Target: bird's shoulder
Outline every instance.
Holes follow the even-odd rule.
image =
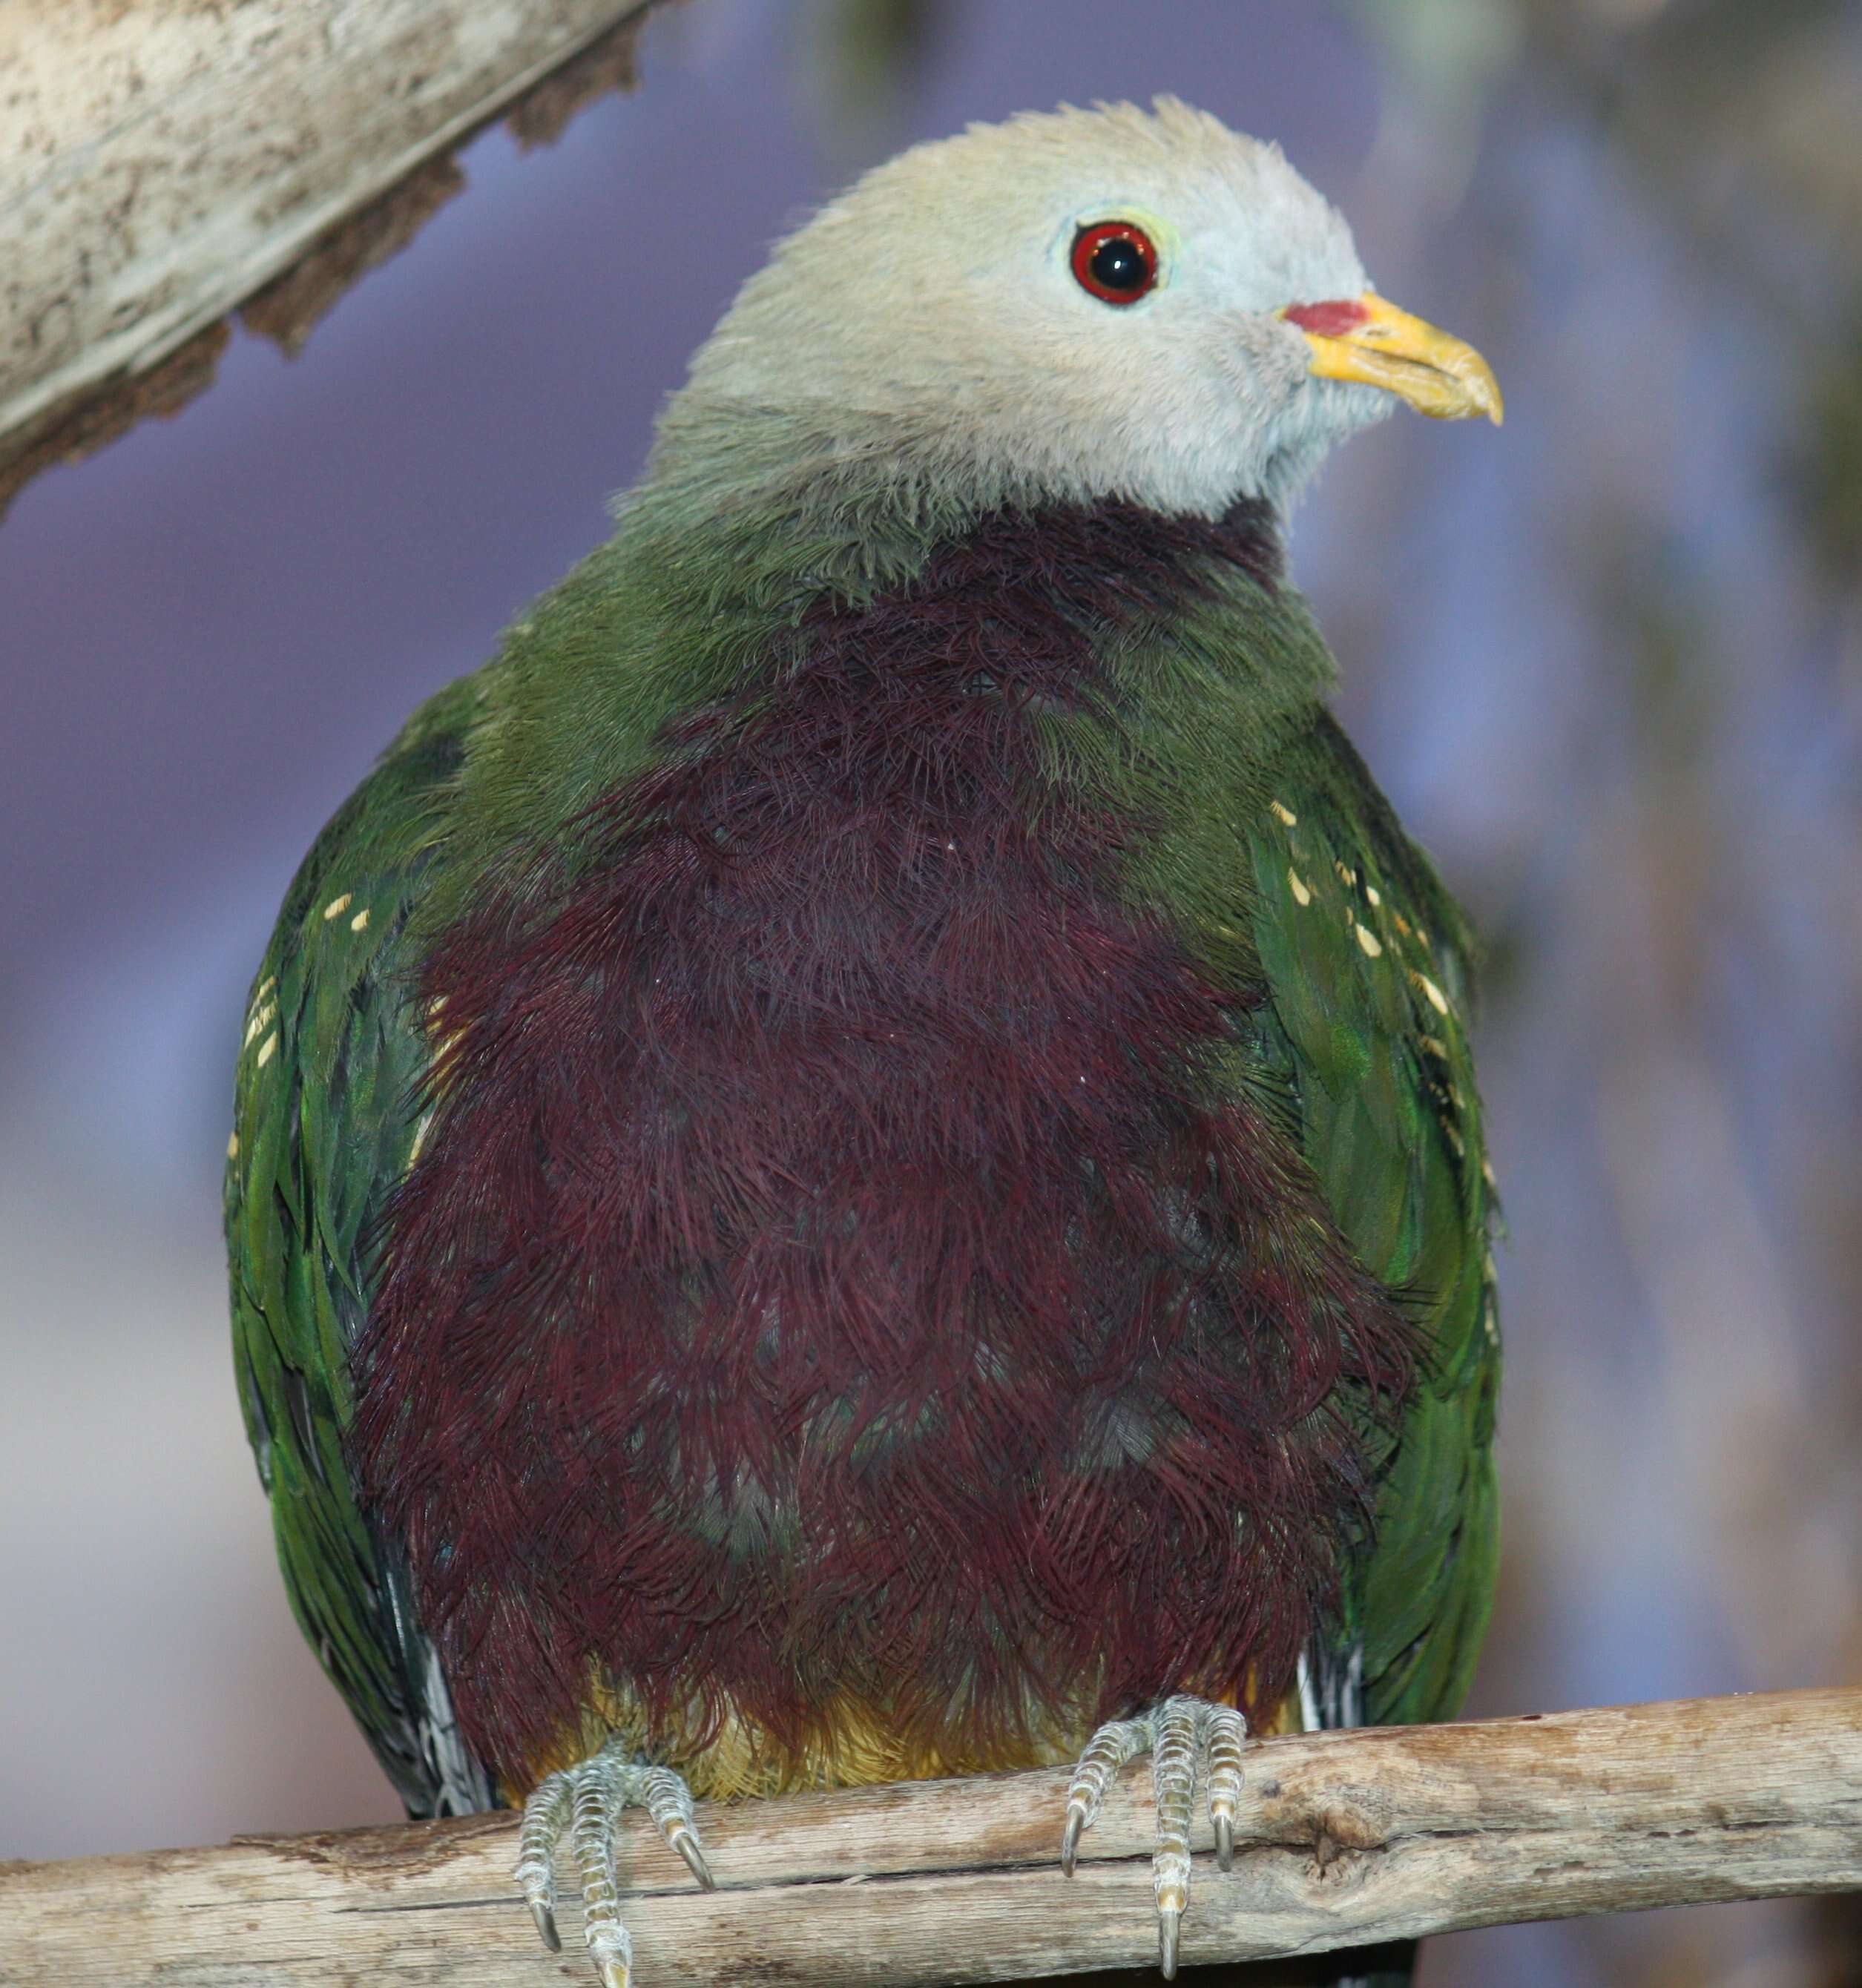
[[[1441,1286],[1447,1266],[1435,1261],[1434,1242],[1484,1230],[1489,1191],[1468,1027],[1475,953],[1468,923],[1426,855],[1407,835],[1336,719],[1323,710],[1284,746],[1265,772],[1264,798],[1248,833],[1252,938],[1266,994],[1263,1025],[1295,1090],[1306,1152],[1325,1183],[1336,1217],[1367,1266],[1394,1288]]]

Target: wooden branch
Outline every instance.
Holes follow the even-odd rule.
[[[208,378],[225,340],[225,316],[315,251],[321,297],[394,249],[461,183],[448,148],[646,13],[651,0],[261,0],[176,6],[171,0],[14,0],[0,8],[0,500],[42,462],[79,453],[144,413],[171,411]],[[284,318],[262,324],[289,343],[302,332],[302,285]],[[601,80],[624,76],[630,49],[623,41]],[[390,198],[414,175],[407,199]]]
[[[1235,1868],[1225,1875],[1199,1854],[1182,1939],[1186,1964],[1297,1955],[1483,1925],[1703,1902],[1862,1888],[1862,1689],[1707,1699],[1465,1724],[1271,1739],[1251,1748]],[[1058,1770],[789,1797],[699,1811],[718,1892],[703,1895],[644,1819],[630,1818],[622,1847],[623,1902],[643,1988],[758,1980],[911,1988],[912,1984],[1003,1980],[1154,1960],[1148,1773],[1134,1766],[1116,1786],[1069,1882],[1056,1865],[1066,1774]],[[0,1980],[48,1988],[98,1978],[123,1988],[371,1983],[371,1988],[500,1988],[591,1980],[573,1901],[563,1905],[564,1953],[546,1955],[509,1882],[515,1824],[505,1815],[287,1838],[248,1838],[212,1848],[0,1868]]]

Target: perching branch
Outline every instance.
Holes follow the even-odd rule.
[[[564,65],[580,65],[586,93],[627,78],[632,29],[652,0],[241,0],[240,5],[174,5],[164,0],[28,0],[0,8],[0,503],[40,465],[84,451],[146,413],[171,412],[209,379],[226,339],[225,316],[284,277],[289,286],[247,316],[289,347],[343,285],[401,244],[463,181],[448,153],[458,141],[540,88],[559,99]],[[521,137],[548,136],[566,106],[552,101],[519,127]]]
[[[1198,1854],[1182,1940],[1185,1963],[1286,1956],[1492,1923],[1862,1887],[1862,1689],[1715,1699],[1465,1724],[1272,1739],[1251,1749],[1233,1871]],[[703,1895],[643,1817],[623,1844],[623,1902],[642,1988],[759,1980],[830,1985],[987,1982],[1152,1960],[1148,1773],[1134,1766],[1110,1795],[1070,1882],[1056,1866],[1066,1774],[1057,1770],[701,1808],[699,1821],[719,1890]],[[45,1988],[106,1977],[117,1988],[206,1988],[208,1983],[501,1988],[590,1980],[573,1902],[564,1900],[564,1953],[545,1955],[509,1881],[515,1820],[493,1815],[431,1824],[236,1841],[218,1848],[0,1868],[0,1980]]]

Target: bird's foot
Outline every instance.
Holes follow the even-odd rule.
[[[1111,1722],[1097,1730],[1080,1758],[1070,1786],[1061,1857],[1063,1872],[1072,1875],[1080,1834],[1094,1821],[1107,1786],[1126,1763],[1145,1752],[1152,1753],[1158,1841],[1154,1856],[1154,1881],[1159,1922],[1160,1966],[1166,1979],[1175,1976],[1180,1925],[1188,1902],[1191,1869],[1189,1836],[1199,1753],[1206,1767],[1208,1804],[1220,1867],[1227,1870],[1232,1862],[1235,1827],[1242,1784],[1245,1721],[1235,1709],[1179,1694],[1134,1719]]]
[[[548,1776],[526,1800],[515,1873],[546,1946],[559,1951],[561,1942],[555,1919],[554,1854],[566,1838],[580,1875],[584,1905],[584,1939],[603,1988],[628,1988],[631,1963],[631,1940],[619,1915],[614,1838],[621,1814],[629,1807],[644,1807],[705,1890],[715,1886],[697,1836],[691,1793],[681,1777],[667,1769],[630,1760],[615,1742],[571,1768]]]

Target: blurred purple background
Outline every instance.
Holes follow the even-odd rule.
[[[1509,1711],[1861,1679],[1862,888],[1862,16],[1850,0],[1414,0],[1408,5],[1100,0],[694,0],[648,30],[642,88],[586,110],[556,147],[524,156],[499,128],[466,154],[469,191],[335,309],[296,362],[238,334],[214,389],[184,413],[30,485],[0,528],[0,643],[6,684],[0,800],[0,1855],[52,1857],[390,1818],[396,1804],[288,1618],[228,1374],[217,1195],[241,1000],[295,860],[414,702],[488,654],[502,624],[605,533],[604,500],[637,474],[657,403],[771,238],[848,174],[907,140],[1033,106],[1174,90],[1285,147],[1350,215],[1380,288],[1485,350],[1509,395],[1503,432],[1394,421],[1337,458],[1297,522],[1295,563],[1344,663],[1347,718],[1388,790],[1482,921],[1492,948],[1482,1067],[1514,1240],[1502,1256],[1509,1367],[1502,1428],[1508,1541],[1503,1596],[1472,1710]],[[1435,1942],[1424,1983],[1854,1984],[1862,1920],[1791,1903],[1490,1931]]]

